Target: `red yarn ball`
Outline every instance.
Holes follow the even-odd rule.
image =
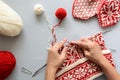
[[[66,17],[67,13],[65,9],[63,8],[58,8],[56,12],[55,13],[56,17],[61,20],[62,20]]]
[[[0,80],[3,80],[9,76],[13,70],[16,64],[16,60],[14,56],[11,52],[5,51],[0,51]]]

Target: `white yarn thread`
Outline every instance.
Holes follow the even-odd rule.
[[[49,30],[52,31],[52,28],[50,27],[50,23],[48,19],[45,14],[45,10],[44,7],[40,4],[36,4],[34,7],[34,11],[37,16],[38,16],[44,13],[44,15],[43,15],[46,20],[47,24]],[[48,41],[48,45],[50,48],[50,44],[52,39],[52,35],[51,35]]]

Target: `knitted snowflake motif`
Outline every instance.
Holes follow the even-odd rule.
[[[64,65],[61,65],[56,74],[56,80],[92,80],[96,78],[97,77],[98,77],[103,74],[101,69],[98,65],[91,61],[86,58],[83,53],[84,53],[80,46],[76,45],[78,44],[68,43],[70,44],[67,44],[68,49],[66,55],[65,60],[63,64]],[[109,61],[113,66],[115,66],[113,62],[113,59],[111,54],[107,48],[105,46],[103,37],[101,32],[93,36],[88,38],[89,39],[92,41],[94,41],[99,44],[100,48],[101,46],[102,51],[106,51],[104,52],[103,53],[103,54]]]
[[[111,26],[115,24],[119,21],[120,15],[120,0],[105,0],[105,1],[102,6],[98,14],[98,19],[101,26],[104,27]]]

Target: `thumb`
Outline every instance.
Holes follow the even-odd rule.
[[[90,52],[84,49],[84,54],[87,58],[88,57],[90,56]]]
[[[64,47],[61,53],[61,58],[65,58],[67,51],[67,47]]]

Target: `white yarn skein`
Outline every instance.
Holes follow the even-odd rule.
[[[36,4],[34,7],[34,11],[36,15],[41,15],[44,11],[44,9],[42,5],[40,4]]]

